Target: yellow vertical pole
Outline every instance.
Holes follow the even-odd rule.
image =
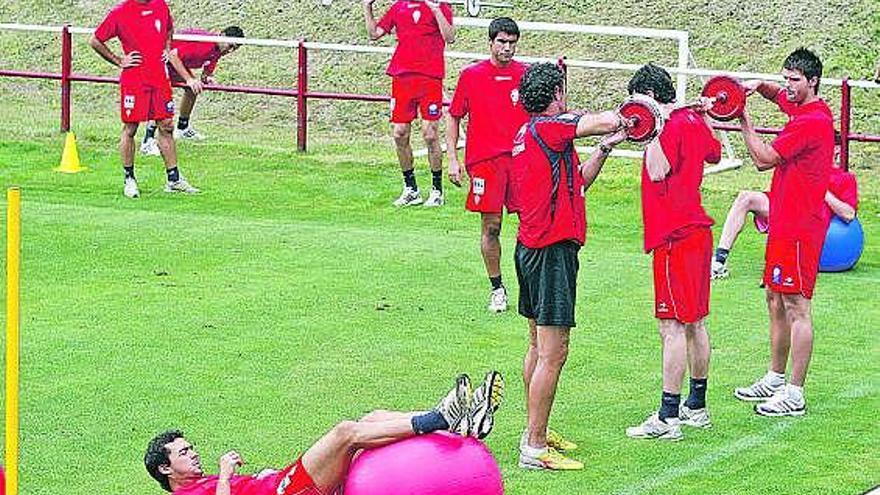
[[[5,413],[5,447],[6,495],[18,495],[19,414],[19,372],[20,278],[20,254],[21,232],[20,223],[21,201],[21,190],[17,187],[10,187],[7,192],[7,288],[6,299],[7,305],[6,338]]]

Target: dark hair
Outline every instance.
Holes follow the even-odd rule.
[[[783,68],[789,70],[796,70],[800,72],[809,80],[815,77],[817,80],[815,89],[815,93],[819,94],[819,84],[822,74],[823,69],[822,62],[816,54],[805,48],[801,47],[792,52],[785,60],[783,64]]]
[[[548,62],[531,65],[526,71],[521,80],[519,87],[520,98],[527,112],[532,113],[543,113],[556,98],[556,91],[563,88],[564,73],[557,65]]]
[[[628,84],[628,92],[631,96],[633,93],[646,94],[650,91],[653,93],[654,99],[661,103],[670,103],[674,101],[675,97],[675,91],[670,74],[666,70],[659,66],[652,63],[648,63],[636,71]]]
[[[160,466],[170,464],[169,453],[166,445],[173,442],[175,439],[184,437],[183,431],[178,430],[167,430],[153,438],[148,445],[144,458],[144,463],[148,472],[161,486],[165,490],[171,492],[171,488],[167,475],[159,471]]]
[[[835,130],[835,136],[834,140],[835,146],[841,146],[842,142],[842,137],[840,131]]]
[[[508,17],[500,17],[491,21],[488,30],[489,41],[494,41],[498,34],[502,32],[507,34],[517,36],[519,39],[520,33],[518,26],[514,20]]]
[[[235,37],[244,38],[244,32],[240,27],[232,25],[234,26],[229,26],[222,30],[221,32],[224,36],[229,37]]]

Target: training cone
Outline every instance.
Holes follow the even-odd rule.
[[[75,173],[88,169],[81,166],[77,149],[75,134],[69,131],[66,135],[60,166],[54,169],[55,171],[65,173]]]

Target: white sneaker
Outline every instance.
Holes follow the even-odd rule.
[[[681,440],[683,437],[680,426],[680,420],[677,418],[668,418],[664,421],[659,419],[659,415],[656,412],[651,415],[641,424],[637,426],[626,428],[626,435],[632,438],[645,438],[675,441]]]
[[[692,409],[683,404],[680,405],[679,417],[681,424],[699,428],[709,428],[712,426],[710,418],[706,407],[698,409]]]
[[[422,206],[428,208],[444,206],[444,199],[442,191],[432,188],[427,199]]]
[[[190,125],[184,129],[180,129],[175,126],[174,133],[174,139],[190,140],[199,141],[204,139],[204,136],[197,131]]]
[[[139,198],[139,190],[138,185],[136,179],[127,176],[124,180],[124,196],[131,198]]]
[[[178,181],[167,181],[165,185],[164,191],[167,193],[172,193],[181,192],[187,194],[196,194],[201,191],[190,184],[181,174]]]
[[[422,204],[423,200],[418,189],[415,189],[405,186],[399,198],[393,202],[393,205],[397,207],[403,207]]]
[[[711,279],[713,280],[726,279],[729,275],[729,270],[725,264],[713,259],[711,266]]]
[[[498,371],[491,371],[486,374],[483,383],[473,392],[469,415],[469,435],[481,439],[489,435],[494,427],[494,414],[500,406],[504,398],[505,386],[503,377]]]
[[[488,311],[498,313],[507,311],[508,307],[508,296],[505,287],[502,286],[491,291],[488,306]]]
[[[150,138],[142,142],[140,149],[141,154],[152,156],[159,156],[161,155],[157,140],[154,138]]]
[[[806,410],[804,394],[793,394],[789,389],[790,385],[783,388],[776,394],[764,403],[755,405],[755,412],[760,415],[773,417],[782,416],[799,416],[804,415]]]
[[[777,385],[772,384],[762,377],[749,386],[735,389],[734,394],[738,399],[749,402],[757,402],[769,400],[776,394],[785,388],[784,382]]]
[[[440,401],[434,410],[441,414],[449,426],[449,431],[467,435],[470,431],[469,414],[470,410],[469,406],[471,399],[471,383],[468,374],[461,374],[456,379],[455,386]]]

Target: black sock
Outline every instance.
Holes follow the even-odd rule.
[[[151,123],[147,125],[145,134],[144,138],[144,142],[145,142],[150,139],[154,139],[155,137],[155,133],[157,129],[157,127],[155,123]]]
[[[414,432],[419,435],[442,430],[448,430],[450,425],[448,423],[438,411],[431,411],[421,415],[415,416],[411,419],[411,424]]]
[[[178,167],[174,167],[166,170],[168,182],[176,182],[179,180],[180,176],[179,172]]]
[[[181,130],[185,129],[189,126],[189,122],[190,118],[181,116],[178,119],[178,121],[177,128]]]
[[[690,389],[688,398],[685,403],[686,406],[691,409],[701,409],[706,406],[705,399],[707,387],[707,378],[698,379],[690,378]]]
[[[720,247],[715,250],[715,260],[722,264],[725,264],[729,255],[729,250]]]
[[[496,290],[502,287],[502,276],[500,275],[496,277],[489,277],[490,282],[492,286],[492,290]]]
[[[442,178],[443,170],[432,170],[432,185],[434,190],[442,191]]]
[[[662,395],[661,406],[659,412],[659,419],[664,421],[668,418],[678,418],[679,414],[680,394],[672,394],[664,391]]]
[[[403,171],[403,175],[406,187],[408,187],[414,190],[418,190],[415,177],[413,168],[407,171]]]
[[[130,179],[135,179],[134,165],[131,166],[125,166],[123,167],[124,171],[124,177],[125,179],[132,178]]]

